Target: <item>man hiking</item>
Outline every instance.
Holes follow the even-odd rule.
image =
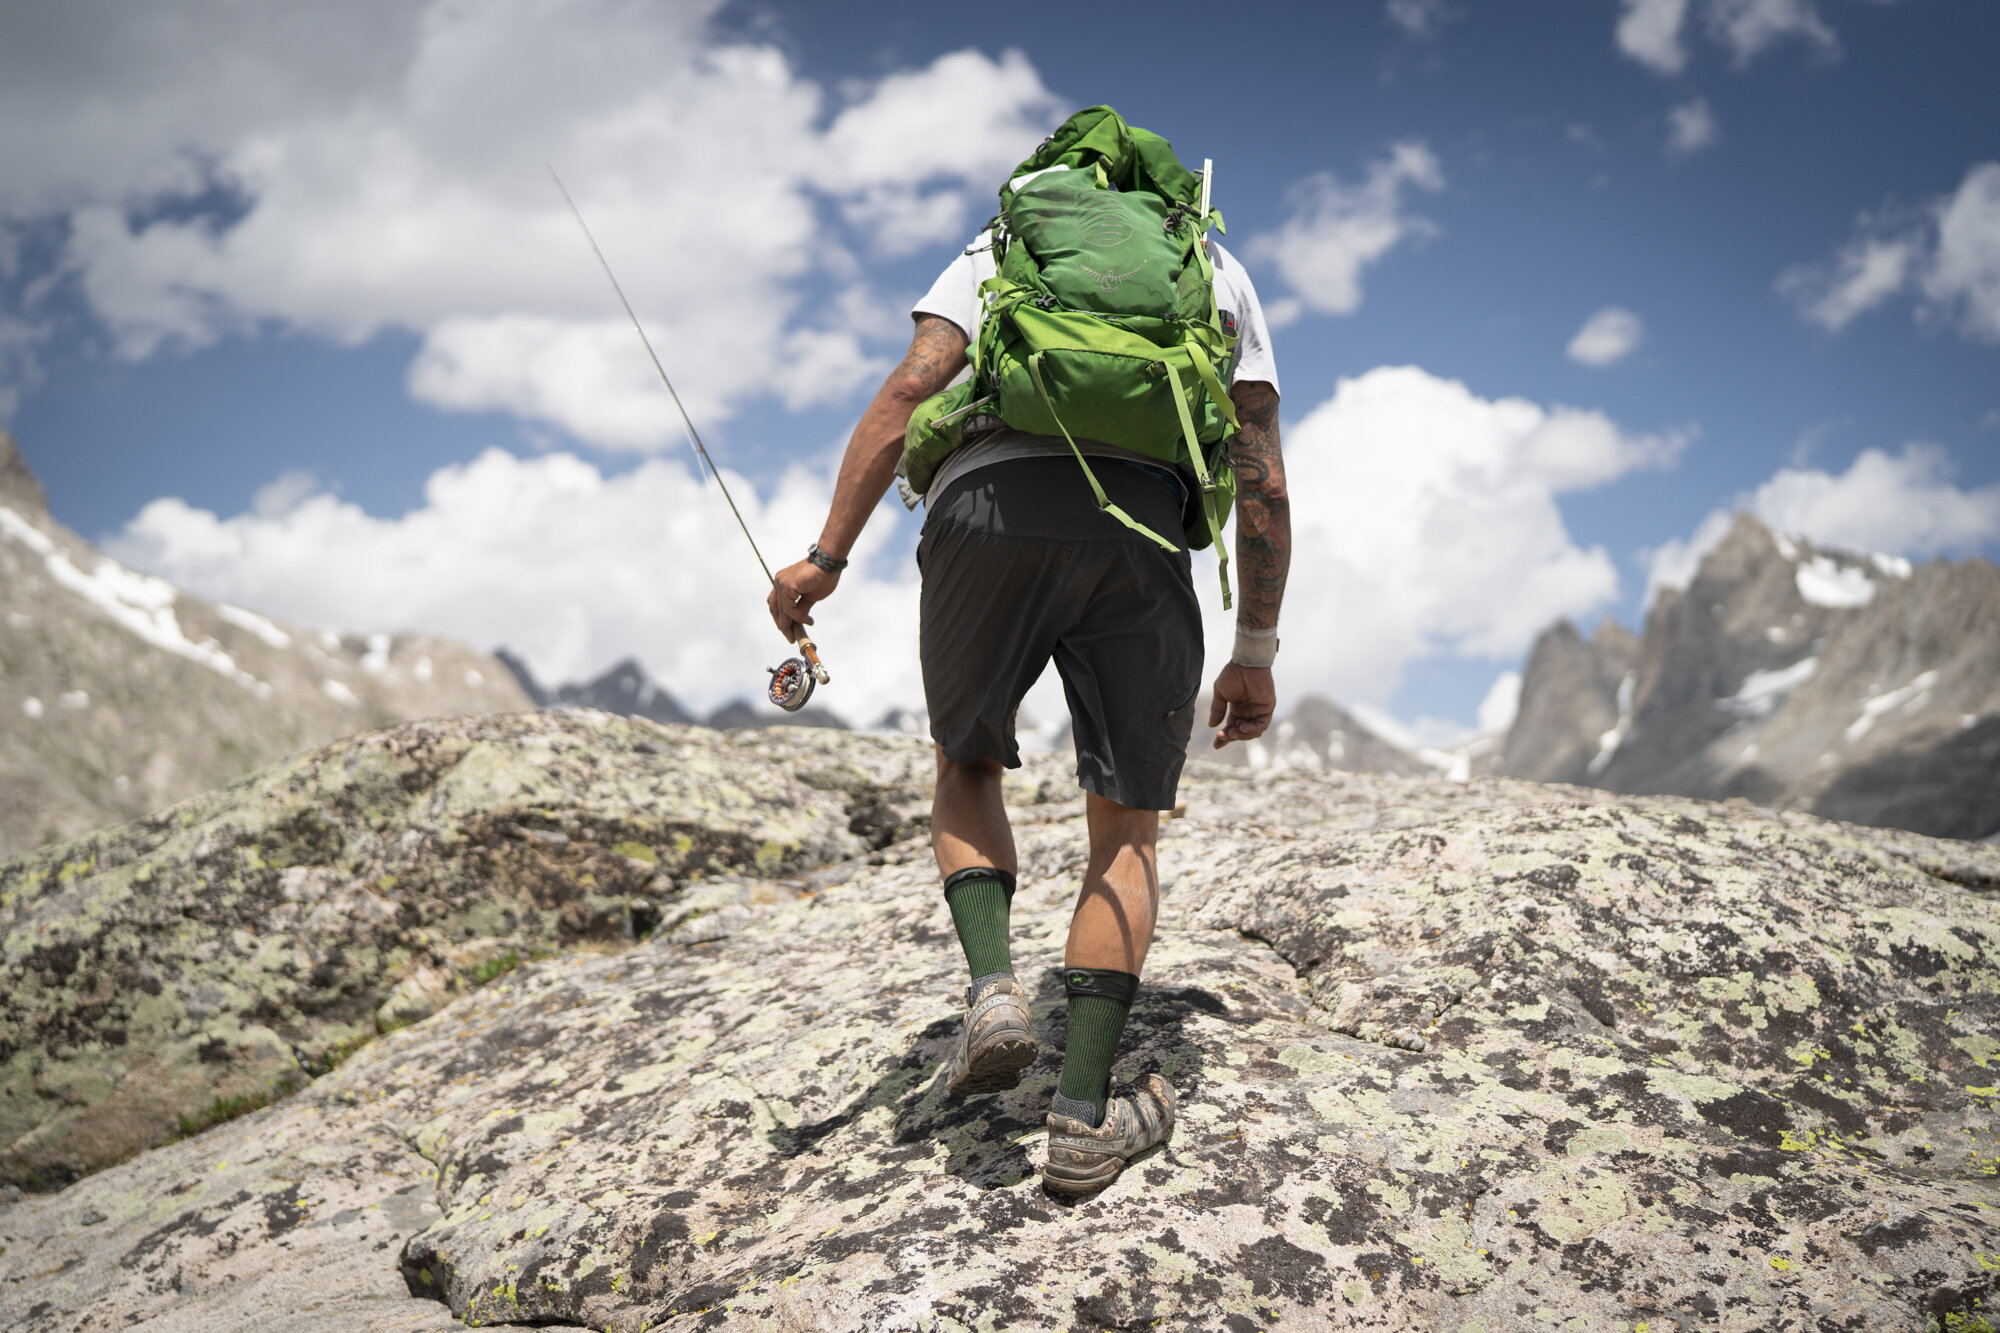
[[[929,503],[920,545],[922,670],[938,765],[931,837],[945,896],[971,974],[965,1030],[947,1072],[948,1091],[966,1095],[1011,1089],[1036,1054],[1025,993],[1012,975],[1008,920],[1018,861],[1002,796],[1002,768],[1019,766],[1014,717],[1025,694],[1052,658],[1066,688],[1090,852],[1064,955],[1070,1030],[1049,1123],[1045,1187],[1071,1197],[1095,1192],[1172,1131],[1176,1094],[1158,1073],[1114,1092],[1108,1080],[1156,923],[1158,812],[1173,809],[1201,680],[1202,628],[1186,544],[1204,544],[1227,518],[1228,473],[1233,466],[1239,606],[1235,651],[1212,685],[1214,746],[1262,735],[1276,705],[1271,666],[1291,547],[1278,425],[1278,384],[1263,315],[1250,279],[1209,232],[1208,180],[1181,167],[1168,144],[1099,107],[1072,116],[1002,188],[1004,210],[915,305],[911,348],[866,409],[845,451],[828,519],[806,560],[778,572],[768,606],[780,630],[794,640],[837,587],[848,551],[901,467]]]

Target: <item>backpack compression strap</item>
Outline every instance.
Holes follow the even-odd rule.
[[[1168,552],[1178,552],[1180,548],[1146,527],[1110,501],[1057,412],[1044,384],[1041,363],[1045,353],[1036,351],[1027,359],[1027,367],[1031,378],[1045,406],[1063,434],[1085,475],[1100,510],[1114,518],[1132,530],[1155,542]],[[1182,411],[1184,421],[1187,414],[1183,405]],[[1228,597],[1225,583],[1225,603]]]
[[[1232,609],[1232,602],[1228,574],[1228,557],[1223,543],[1214,501],[1216,485],[1207,468],[1178,373],[1171,362],[1162,358],[1160,363],[1166,372],[1179,416],[1192,465],[1201,488],[1201,507],[1210,529],[1211,541],[1217,555],[1224,610]],[[1185,344],[1203,373],[1204,386],[1216,384],[1214,373],[1199,348],[1191,344]],[[1216,400],[1234,424],[1232,407],[1225,395]]]

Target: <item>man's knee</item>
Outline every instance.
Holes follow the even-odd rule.
[[[1093,853],[1111,852],[1128,847],[1150,853],[1158,840],[1159,811],[1124,806],[1094,793],[1086,792],[1087,821]]]
[[[934,745],[940,780],[951,779],[977,781],[999,781],[1005,767],[996,759],[984,758],[966,763],[959,763],[948,758],[942,746]]]

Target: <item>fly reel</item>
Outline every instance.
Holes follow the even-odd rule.
[[[776,667],[767,669],[771,678],[766,696],[772,703],[789,712],[797,712],[808,702],[817,684],[828,683],[830,678],[811,640],[802,637],[796,643],[804,657],[788,658]]]

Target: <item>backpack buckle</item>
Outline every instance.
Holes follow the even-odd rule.
[[[1046,294],[1032,301],[1035,306],[1046,311],[1056,308],[1059,303],[1056,297],[1052,294]]]
[[[1225,309],[1218,309],[1218,320],[1226,337],[1236,337],[1238,331],[1236,317],[1232,311]]]

